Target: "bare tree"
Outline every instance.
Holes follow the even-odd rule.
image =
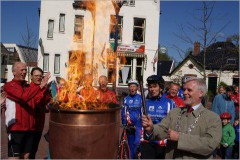
[[[214,17],[213,12],[215,5],[216,2],[208,2],[204,1],[202,2],[202,6],[199,10],[202,14],[202,16],[194,16],[194,14],[191,14],[196,21],[200,22],[201,25],[193,25],[199,23],[187,23],[186,26],[182,25],[179,25],[179,26],[181,33],[179,34],[174,33],[175,36],[180,39],[184,42],[193,46],[195,41],[199,41],[201,43],[201,47],[203,50],[204,57],[203,62],[203,75],[205,82],[206,80],[206,50],[208,46],[212,43],[216,42],[217,39],[221,37],[221,36],[220,32],[225,28],[230,21],[229,21],[224,25],[217,30],[214,31],[212,27],[213,27],[214,22],[217,18],[218,17]],[[183,54],[187,53],[179,49],[180,48],[175,45],[172,46],[177,50],[179,54]],[[191,38],[190,33],[193,33],[197,36],[192,37]]]
[[[28,74],[28,81],[30,81],[30,63],[32,59],[32,58],[30,57],[34,55],[30,52],[33,51],[30,49],[35,48],[36,48],[37,40],[38,37],[34,32],[29,26],[28,20],[26,16],[26,31],[25,33],[21,33],[21,40],[23,40],[19,43],[25,47],[27,48],[22,50],[22,51],[24,55],[27,66]]]
[[[239,48],[239,35],[238,34],[234,34],[228,37],[230,38],[230,39],[236,47],[238,50]]]

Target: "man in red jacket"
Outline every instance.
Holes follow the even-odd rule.
[[[51,94],[48,89],[46,89],[41,91],[31,100],[34,101],[30,104],[34,104],[35,118],[35,129],[36,129],[33,134],[34,134],[33,140],[33,144],[32,151],[29,158],[31,159],[35,159],[35,156],[38,149],[39,142],[40,142],[44,126],[45,120],[45,113],[48,112],[47,105],[50,102],[51,98]],[[31,81],[30,86],[33,87],[39,86],[41,84],[43,76],[43,71],[42,69],[38,67],[34,67],[31,71]]]
[[[117,99],[115,93],[113,91],[109,90],[107,86],[108,84],[108,80],[106,76],[103,75],[99,77],[99,82],[98,80],[99,86],[99,90],[98,88],[99,94],[97,98],[100,102],[105,103],[117,103]]]
[[[12,72],[14,76],[13,81],[7,82],[4,86],[4,90],[7,94],[6,105],[5,118],[5,123],[7,127],[8,135],[8,158],[29,158],[29,155],[32,149],[33,137],[33,131],[35,130],[34,109],[34,105],[30,105],[31,101],[37,94],[43,90],[47,83],[50,77],[50,73],[46,74],[42,82],[39,86],[30,87],[25,80],[26,74],[27,73],[26,64],[21,62],[15,62],[12,67]]]
[[[177,107],[183,107],[185,106],[184,101],[184,100],[177,96],[178,92],[180,88],[180,85],[176,83],[171,83],[170,86],[169,92],[167,96],[165,97],[168,98],[174,101]]]
[[[240,97],[239,92],[239,87],[238,86],[234,86],[234,91],[232,95],[231,94],[231,98],[234,103],[236,116],[239,116],[239,101]]]

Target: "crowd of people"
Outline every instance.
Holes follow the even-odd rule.
[[[152,75],[147,78],[147,90],[143,96],[139,90],[139,81],[132,79],[128,81],[128,89],[129,93],[123,96],[122,102],[118,101],[115,93],[108,88],[108,78],[102,74],[98,79],[99,87],[92,86],[93,78],[91,74],[87,74],[80,80],[76,80],[76,85],[70,86],[76,88],[76,97],[82,100],[86,101],[106,103],[117,103],[122,105],[121,115],[122,123],[126,129],[129,148],[130,148],[130,158],[151,159],[165,159],[186,158],[190,159],[194,158],[201,159],[216,157],[216,153],[224,159],[239,159],[239,90],[238,86],[229,86],[225,87],[221,86],[218,89],[218,95],[215,96],[210,110],[204,107],[205,103],[204,98],[207,91],[207,86],[203,80],[195,77],[183,79],[182,85],[173,82],[166,88],[163,77],[156,75]],[[14,77],[11,81],[6,83],[1,90],[1,112],[5,112],[5,123],[7,128],[8,138],[8,158],[26,158],[35,159],[39,143],[43,133],[45,115],[49,110],[49,104],[57,100],[67,82],[63,78],[57,77],[55,82],[49,83],[50,73],[44,74],[41,68],[35,66],[31,71],[31,82],[28,84],[25,80],[27,72],[26,64],[19,62],[13,64],[12,70]],[[143,110],[146,110],[146,114],[143,114]],[[65,97],[64,101],[70,100]]]

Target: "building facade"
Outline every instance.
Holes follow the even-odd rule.
[[[219,86],[220,82],[224,82],[228,85],[239,85],[239,49],[233,43],[229,42],[217,42],[212,44],[207,48],[206,53],[206,67],[205,71],[206,77],[206,83],[208,87],[208,91],[212,93],[212,94],[216,94],[217,87]],[[179,83],[182,81],[182,77],[186,76],[190,76],[202,78],[204,77],[203,57],[203,51],[200,52],[200,46],[197,41],[194,46],[194,52],[186,57],[171,73],[169,76],[165,76],[164,79],[168,81],[173,81]]]
[[[6,50],[6,52],[5,53],[1,53],[1,77],[2,79],[6,79],[7,81],[11,81],[13,78],[12,70],[12,66],[14,63],[15,62],[20,61],[24,63],[26,63],[28,71],[27,73],[26,80],[29,81],[30,81],[30,71],[32,67],[37,66],[38,60],[38,50],[34,48],[18,45],[14,43],[3,43],[1,47],[1,50]]]
[[[51,1],[41,0],[40,25],[39,35],[40,41],[38,58],[39,60],[38,66],[43,68],[44,72],[51,72],[52,78],[59,76],[68,79],[68,71],[71,66],[69,62],[72,54],[76,53],[80,56],[79,63],[81,63],[84,74],[92,71],[94,78],[94,85],[97,85],[97,80],[100,75],[107,75],[111,80],[111,61],[109,57],[111,57],[114,46],[115,29],[114,24],[116,14],[113,5],[111,1],[91,1],[97,3],[91,4],[97,8],[92,11],[91,6],[83,7],[73,0],[59,1]],[[129,0],[120,9],[118,20],[118,31],[119,29],[118,40],[117,57],[113,63],[117,65],[116,72],[116,83],[117,87],[126,87],[128,80],[133,79],[143,79],[143,83],[146,84],[146,78],[150,75],[158,73],[153,66],[157,67],[157,63],[153,63],[158,47],[160,2],[156,0],[141,1]]]

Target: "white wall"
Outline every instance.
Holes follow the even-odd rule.
[[[203,78],[203,72],[199,70],[196,66],[195,64],[194,67],[195,68],[191,69],[187,66],[190,64],[194,64],[191,60],[188,60],[188,61],[184,63],[182,67],[181,67],[170,77],[164,77],[164,79],[168,81],[172,81],[178,77],[182,77],[186,74],[194,74],[198,76],[196,77]],[[228,85],[232,85],[233,79],[233,75],[239,75],[238,71],[222,71],[222,72],[215,70],[206,70],[206,75],[208,76],[210,74],[216,74],[218,76],[217,83],[219,83],[219,79],[220,77],[220,81],[224,82]],[[207,76],[206,83],[208,87],[208,78]]]
[[[73,9],[72,5],[74,1],[69,0],[65,1],[50,1],[42,0],[41,3],[40,28],[39,32],[39,36],[42,40],[44,48],[44,52],[49,54],[50,62],[49,66],[49,70],[52,74],[52,77],[57,76],[61,76],[66,78],[67,74],[67,68],[64,64],[68,64],[68,52],[75,49],[82,48],[91,55],[91,46],[88,45],[92,42],[92,28],[90,27],[92,23],[91,19],[91,15],[89,11],[77,10]],[[160,4],[153,1],[155,0],[149,0],[141,1],[135,0],[135,7],[125,6],[122,7],[119,15],[123,17],[123,27],[122,44],[133,44],[132,40],[133,38],[133,17],[146,18],[145,46],[145,53],[147,56],[147,67],[144,71],[144,81],[150,74],[155,74],[157,73],[156,69],[154,73],[153,68],[152,61],[158,46],[159,20],[159,10]],[[109,45],[109,31],[110,15],[116,15],[113,8],[111,5],[111,9],[108,9],[109,5],[107,5],[106,8],[102,8],[97,11],[96,24],[101,27],[96,28],[95,33],[95,52],[94,63],[99,63],[98,54],[102,49],[105,42],[108,49]],[[84,33],[83,38],[84,38],[82,43],[76,43],[72,41],[74,33],[74,23],[75,15],[84,15]],[[54,54],[61,54],[60,75],[54,75]],[[47,39],[48,23],[49,18],[54,20],[54,28],[53,39]],[[65,33],[59,33],[59,17],[60,13],[65,14]],[[39,67],[43,68],[43,59],[40,46],[38,50],[39,52]],[[108,73],[102,68],[100,64],[98,66],[99,75]],[[157,69],[157,62],[155,66]],[[102,13],[103,10],[106,13]],[[112,3],[109,1],[110,5]],[[106,52],[103,54],[106,55]]]

